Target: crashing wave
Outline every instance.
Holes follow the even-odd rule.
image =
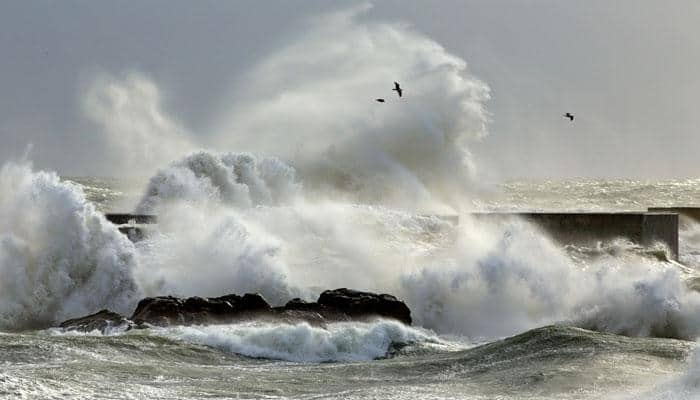
[[[259,158],[251,154],[239,153],[229,153],[218,155],[206,152],[200,152],[191,155],[158,172],[151,180],[142,199],[136,208],[136,212],[141,213],[153,212],[162,202],[183,201],[198,202],[215,201],[234,207],[245,208],[260,205],[278,205],[293,197],[299,191],[299,185],[295,180],[295,170],[276,158]]]
[[[385,357],[393,346],[418,342],[437,341],[436,337],[424,330],[408,327],[396,321],[380,321],[376,322],[344,322],[330,324],[324,328],[312,326],[307,323],[293,324],[272,324],[258,323],[180,327],[155,330],[154,334],[213,347],[226,352],[258,358],[265,358],[301,362],[364,361]]]
[[[62,182],[55,173],[35,172],[26,164],[5,163],[0,170],[0,329],[17,329],[46,326],[71,316],[94,311],[106,306],[116,310],[129,310],[138,295],[137,285],[133,277],[136,261],[134,246],[86,200],[78,186]]]

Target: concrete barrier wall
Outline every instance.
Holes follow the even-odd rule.
[[[642,246],[648,246],[658,242],[665,244],[670,250],[674,259],[678,257],[678,211],[668,212],[664,209],[656,208],[660,212],[560,213],[549,213],[539,212],[524,213],[520,212],[504,213],[471,213],[474,218],[495,222],[508,218],[521,218],[538,226],[547,232],[556,240],[565,244],[575,244],[594,245],[599,241],[604,241],[619,238],[626,238]],[[108,220],[117,225],[149,224],[158,222],[156,216],[152,215],[117,214],[105,214]],[[133,240],[143,236],[143,231],[137,227],[126,226],[119,229]],[[458,216],[441,215],[437,217],[456,224],[460,221]],[[692,210],[697,210],[700,219],[700,209],[688,208]]]
[[[147,224],[153,224],[157,223],[157,217],[154,215],[120,213],[105,213],[105,218],[112,223],[119,226],[119,231],[128,237],[133,243],[144,239],[146,235],[146,231],[140,226]]]
[[[666,244],[671,251],[674,260],[678,260],[679,248],[679,221],[678,214],[673,213],[655,212],[649,212],[644,215],[644,224],[642,232],[642,245],[650,245],[656,242],[660,242]]]
[[[108,213],[104,215],[106,219],[116,225],[135,224],[150,224],[157,223],[157,217],[154,215],[137,214],[119,213]]]
[[[599,241],[604,241],[619,238],[625,238],[642,246],[649,246],[656,242],[660,242],[668,246],[674,259],[678,257],[678,215],[674,213],[659,212],[627,213],[475,213],[471,215],[478,219],[495,221],[506,218],[521,218],[538,226],[551,235],[553,239],[565,244],[575,244],[594,245]]]
[[[700,222],[700,207],[652,207],[647,209],[650,212],[668,212],[677,213],[688,218],[695,220],[696,222]]]

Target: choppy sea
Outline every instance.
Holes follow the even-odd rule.
[[[135,245],[94,234],[94,228],[76,229],[88,239],[46,242],[48,237],[36,234],[37,246],[54,246],[58,249],[48,253],[27,245],[10,254],[8,236],[2,239],[6,256],[36,258],[23,264],[34,269],[22,276],[10,276],[12,260],[0,259],[4,291],[12,285],[15,304],[3,295],[0,315],[0,398],[179,398],[468,398],[579,399],[700,398],[700,357],[695,340],[700,333],[700,295],[692,289],[700,251],[700,232],[694,223],[685,224],[681,236],[681,264],[673,265],[625,251],[625,241],[599,244],[620,249],[595,253],[556,244],[520,223],[505,228],[457,227],[433,218],[367,206],[315,206],[312,210],[299,205],[258,207],[214,216],[226,222],[199,235],[179,237],[180,228],[165,222],[162,231]],[[122,303],[127,310],[139,294],[204,295],[257,289],[273,302],[298,294],[311,297],[324,287],[345,283],[365,289],[385,289],[408,302],[417,324],[410,328],[391,321],[332,324],[325,328],[265,323],[163,328],[141,331],[77,334],[50,328],[53,313],[63,319],[91,307],[68,308],[47,302],[77,302],[68,289],[54,287],[53,281],[88,273],[70,268],[70,263],[108,262],[99,256],[85,255],[80,246],[97,246],[110,257],[133,257],[108,268],[135,266],[130,276],[139,288]],[[567,181],[517,181],[490,186],[471,199],[474,210],[641,210],[649,206],[700,205],[700,179],[652,182],[629,180],[571,180]],[[129,211],[140,199],[142,189],[125,180],[94,178],[65,178],[57,182],[46,179],[58,200],[47,200],[42,207],[69,204],[72,209],[47,216],[65,222],[64,229],[71,229],[70,217],[87,205],[101,211]],[[183,222],[192,231],[211,217],[195,214]],[[215,266],[196,271],[189,268],[205,259]],[[64,263],[62,273],[49,273],[53,263]],[[88,294],[103,286],[84,282]],[[189,286],[168,277],[188,277]],[[353,226],[352,230],[336,226],[344,221]],[[372,283],[351,275],[369,275]],[[94,223],[83,216],[80,225]],[[127,249],[116,250],[111,240]],[[28,281],[48,280],[39,286]],[[34,187],[34,197],[44,189]],[[335,218],[336,225],[323,222]]]

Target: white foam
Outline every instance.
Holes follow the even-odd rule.
[[[288,265],[284,262],[282,245],[274,234],[259,229],[253,224],[245,224],[238,211],[226,208],[201,208],[191,204],[180,204],[168,207],[159,217],[158,232],[139,244],[137,278],[144,292],[149,295],[172,294],[182,296],[217,296],[230,293],[258,292],[275,305],[302,295],[296,288],[290,287]]]
[[[331,323],[325,328],[315,327],[305,323],[291,325],[283,324],[252,323],[246,324],[177,327],[154,330],[154,334],[163,335],[167,337],[216,348],[226,352],[259,358],[265,358],[298,362],[361,361],[366,361],[386,356],[392,344],[406,344],[418,342],[435,342],[439,340],[432,334],[424,330],[408,327],[395,321],[379,321],[370,323],[354,322]]]
[[[682,220],[679,231],[679,246],[680,260],[686,265],[696,270],[700,270],[700,223],[683,216],[679,216]]]
[[[301,191],[285,205],[249,207],[219,199],[164,207],[161,234],[148,240],[148,257],[142,257],[141,282],[154,282],[155,292],[169,291],[184,295],[216,295],[232,291],[257,291],[277,305],[297,296],[314,299],[320,288],[348,287],[394,294],[408,302],[417,324],[436,331],[483,339],[511,335],[546,324],[564,321],[587,328],[636,336],[667,336],[691,338],[700,331],[700,295],[686,288],[682,275],[669,264],[645,258],[613,242],[618,251],[602,252],[584,263],[574,261],[565,251],[529,225],[516,221],[501,225],[490,225],[463,218],[458,228],[439,220],[411,215],[382,207],[354,205],[338,202],[310,200]]]
[[[18,329],[30,327],[43,327],[66,318],[97,311],[105,306],[125,313],[132,307],[137,295],[137,287],[131,274],[136,264],[134,246],[87,201],[79,187],[61,182],[55,173],[33,172],[28,164],[4,163],[0,171],[0,329]]]
[[[85,87],[81,99],[81,104],[85,117],[98,127],[96,139],[108,149],[102,167],[104,171],[119,171],[118,176],[149,176],[158,168],[196,148],[192,135],[174,118],[164,111],[163,98],[159,87],[144,75],[135,71],[122,74],[101,73],[93,78]]]
[[[291,162],[299,171],[308,190],[321,197],[344,198],[352,202],[377,203],[414,210],[445,209],[445,205],[461,208],[463,197],[476,183],[474,162],[468,147],[469,143],[486,135],[489,116],[484,106],[490,95],[488,86],[470,74],[465,61],[449,52],[438,43],[404,24],[367,20],[363,14],[369,7],[364,5],[313,18],[297,35],[292,35],[280,49],[266,57],[238,80],[229,103],[224,103],[216,132],[218,147],[274,155]],[[404,95],[400,99],[392,90],[394,80],[403,85]],[[384,104],[374,101],[378,97],[387,99]]]
[[[286,202],[298,192],[299,186],[295,179],[294,169],[275,158],[258,158],[251,154],[229,153],[219,155],[205,152],[200,152],[191,155],[163,169],[151,179],[145,194],[136,209],[138,213],[154,212],[162,202],[203,202],[212,201],[239,208],[246,208],[259,205],[274,205]]]

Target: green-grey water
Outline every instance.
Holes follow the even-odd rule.
[[[634,338],[578,328],[582,322],[568,321],[560,315],[535,317],[539,309],[513,314],[487,305],[484,311],[442,316],[448,320],[436,323],[429,312],[446,313],[448,308],[419,309],[419,323],[414,329],[383,321],[316,328],[305,325],[268,325],[189,327],[124,332],[79,334],[52,329],[6,329],[0,336],[0,398],[240,398],[486,398],[698,398],[700,377],[694,341],[649,337],[642,328]],[[514,182],[492,187],[473,202],[474,209],[501,210],[635,210],[651,205],[691,205],[700,193],[700,180],[665,182],[610,181]],[[696,325],[684,310],[698,301],[691,292],[669,296],[665,289],[651,289],[658,301],[643,303],[640,309],[618,303],[612,309],[615,313],[629,312],[621,319],[662,319],[661,324],[677,324],[693,333]],[[125,211],[139,202],[140,188],[116,179],[68,178],[83,189],[87,200],[102,211]],[[438,257],[444,238],[433,231],[428,234],[410,224],[411,240],[422,243],[428,259]],[[692,225],[682,235],[682,258],[691,276],[696,266],[697,236]],[[502,332],[489,328],[497,318],[513,318],[512,325],[503,320],[505,332],[521,325],[532,328],[506,335],[473,335],[469,332]],[[147,241],[135,249],[146,261],[155,251]],[[599,325],[614,330],[614,315],[603,313]],[[525,315],[542,322],[540,327],[516,322]],[[561,297],[550,301],[565,303],[568,289],[551,295]],[[456,291],[464,278],[455,277],[451,284]],[[404,282],[402,288],[418,288],[416,281]],[[559,306],[551,304],[544,309],[560,312]],[[636,291],[647,290],[640,279]],[[460,326],[451,319],[466,318]],[[656,268],[655,264],[643,264],[640,268]],[[628,257],[618,254],[607,261]],[[502,290],[521,290],[516,285]],[[471,308],[468,298],[461,306]],[[613,302],[626,302],[611,295]],[[438,291],[444,288],[433,286],[429,290]],[[530,279],[526,274],[516,279]]]

